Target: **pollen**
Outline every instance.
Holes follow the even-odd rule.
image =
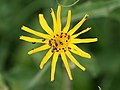
[[[71,36],[66,33],[60,32],[62,33],[59,33],[53,36],[54,37],[49,40],[49,44],[51,47],[51,52],[61,52],[59,53],[63,52],[67,52],[65,51],[69,49],[68,45],[69,46],[70,37]],[[61,50],[61,48],[62,48],[62,49]]]

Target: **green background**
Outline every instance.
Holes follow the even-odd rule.
[[[78,3],[71,7],[62,7],[62,15],[61,13],[62,21],[62,26],[66,24],[67,12],[71,8],[72,12],[71,28],[80,21],[85,14],[90,14],[88,19],[77,32],[78,32],[88,27],[93,27],[90,31],[78,37],[81,38],[96,37],[100,40],[96,43],[84,44],[78,44],[79,47],[92,55],[92,59],[87,59],[74,55],[78,61],[84,65],[88,69],[84,72],[82,71],[70,62],[70,65],[73,77],[73,81],[70,81],[67,74],[63,64],[60,57],[57,64],[55,79],[55,82],[50,82],[50,68],[51,58],[42,71],[39,68],[39,64],[42,59],[47,51],[39,52],[30,56],[26,53],[33,48],[40,46],[39,44],[34,44],[19,40],[19,35],[25,35],[34,37],[35,36],[20,30],[21,26],[24,25],[36,30],[37,31],[44,32],[39,24],[38,19],[38,14],[43,13],[48,23],[52,28],[52,21],[50,13],[50,8],[52,7],[56,13],[57,8],[57,4],[55,0],[0,0],[0,90],[100,90],[99,87],[103,90],[120,90],[120,33],[120,0],[80,0]],[[75,0],[59,0],[60,3],[64,5],[74,4]]]

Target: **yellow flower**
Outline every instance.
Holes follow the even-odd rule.
[[[82,50],[77,46],[74,44],[81,43],[87,43],[96,42],[97,40],[97,38],[81,39],[80,39],[76,37],[90,30],[92,28],[88,28],[76,34],[74,34],[79,28],[86,20],[88,15],[86,14],[81,21],[70,30],[69,31],[71,16],[71,10],[68,11],[67,23],[66,24],[62,31],[61,28],[61,19],[60,17],[61,7],[59,4],[57,11],[57,15],[56,17],[53,10],[51,7],[50,11],[53,21],[53,30],[50,28],[45,19],[43,15],[44,14],[39,14],[39,22],[41,26],[48,34],[44,34],[31,29],[23,25],[21,29],[25,31],[35,35],[39,37],[40,37],[40,39],[28,37],[26,36],[20,36],[20,40],[21,39],[25,41],[39,43],[41,43],[45,44],[28,52],[29,56],[30,55],[37,52],[48,49],[50,50],[48,51],[43,59],[40,64],[40,68],[42,69],[44,65],[48,62],[49,58],[53,55],[53,57],[51,65],[51,81],[55,80],[54,79],[56,65],[58,58],[59,55],[61,55],[61,57],[67,71],[68,75],[71,81],[73,79],[71,73],[68,62],[66,56],[76,65],[81,69],[84,71],[85,70],[85,66],[84,68],[72,55],[71,52],[83,57],[87,58],[91,58],[90,54],[87,53]]]

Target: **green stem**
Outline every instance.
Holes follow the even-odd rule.
[[[73,4],[67,5],[62,5],[57,1],[59,0],[56,0],[57,4],[62,6],[63,7],[71,7],[78,3],[79,1],[80,0],[76,0]]]

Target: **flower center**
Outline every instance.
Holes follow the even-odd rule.
[[[52,52],[56,52],[54,51],[59,52],[64,51],[64,52],[69,49],[71,48],[69,47],[68,46],[68,45],[70,41],[70,35],[69,35],[66,33],[61,32],[60,34],[57,34],[53,36],[54,37],[49,40],[49,44],[51,47]]]

